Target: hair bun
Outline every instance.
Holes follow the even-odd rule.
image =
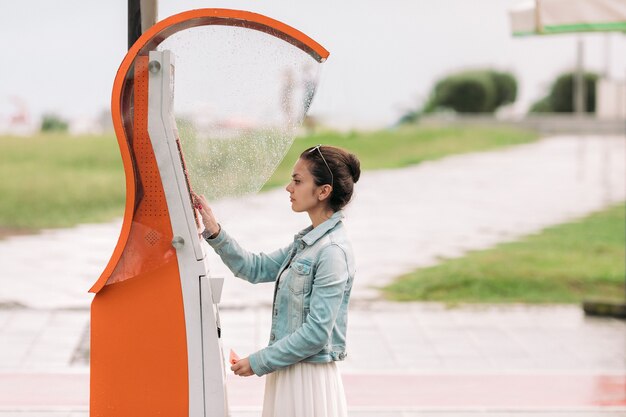
[[[360,167],[360,162],[358,158],[353,154],[349,154],[348,159],[348,166],[354,183],[357,183],[360,177],[361,172]]]

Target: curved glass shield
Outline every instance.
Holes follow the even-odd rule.
[[[166,269],[176,262],[175,244],[181,240],[173,234],[171,215],[188,220],[194,217],[190,190],[205,195],[211,200],[257,192],[271,175],[289,148],[315,94],[321,64],[328,56],[328,51],[304,34],[278,21],[251,12],[223,9],[198,9],[181,13],[160,21],[140,37],[123,60],[114,82],[112,98],[112,115],[126,175],[127,200],[120,238],[105,270],[90,291],[97,293],[106,285],[118,283],[133,277],[150,276],[156,271]],[[167,198],[179,198],[182,205],[170,212]],[[161,69],[158,57],[162,57],[165,67]],[[165,183],[169,194],[166,198]]]
[[[157,49],[171,51],[175,57],[175,78],[174,111],[191,187],[211,200],[229,196],[237,196],[258,191],[271,175],[289,148],[314,96],[321,65],[305,52],[282,40],[265,33],[240,27],[222,26],[200,26],[181,31],[164,40]]]

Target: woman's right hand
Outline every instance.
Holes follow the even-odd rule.
[[[211,209],[205,196],[196,194],[192,192],[192,196],[194,201],[194,205],[202,217],[202,221],[207,232],[211,237],[216,237],[219,233],[220,227]]]

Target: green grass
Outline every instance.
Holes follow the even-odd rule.
[[[391,130],[341,133],[332,131],[319,133],[304,137],[297,138],[280,165],[262,189],[267,189],[284,185],[289,181],[293,165],[302,151],[307,148],[318,144],[333,145],[345,148],[359,156],[362,170],[402,168],[425,161],[438,159],[448,155],[487,150],[505,146],[531,142],[538,139],[538,135],[534,132],[504,127],[446,127],[426,128],[410,126]]]
[[[28,231],[49,227],[64,227],[86,222],[104,221],[123,215],[125,199],[125,181],[121,158],[117,141],[113,135],[103,136],[74,137],[66,135],[50,134],[31,137],[0,137],[0,228],[20,231]]]
[[[595,298],[616,301],[624,300],[626,215],[625,206],[621,204],[572,223],[555,226],[516,242],[503,244],[488,250],[472,252],[462,258],[445,261],[441,264],[430,268],[420,269],[401,277],[383,290],[388,299],[402,301],[420,300],[444,302],[452,304],[470,302],[578,303],[584,299]]]
[[[117,141],[113,135],[75,137],[59,134],[40,135],[29,137],[0,136],[0,237],[11,234],[35,231],[40,228],[67,227],[80,223],[106,221],[123,215],[125,198],[125,178]],[[428,128],[411,127],[394,130],[373,132],[354,132],[348,133],[324,132],[297,139],[281,164],[264,189],[285,185],[290,177],[292,166],[304,148],[320,143],[342,146],[357,154],[361,160],[363,170],[401,167],[458,153],[483,150],[533,141],[539,137],[534,133],[507,128],[470,127],[466,128]]]

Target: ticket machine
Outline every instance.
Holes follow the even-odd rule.
[[[157,49],[171,35],[195,27],[216,25],[236,27],[259,32],[286,42],[304,52],[315,61],[323,62],[329,54],[326,50],[301,32],[270,18],[249,12],[220,9],[203,9],[189,11],[167,18],[146,31],[130,49],[120,67],[114,82],[112,98],[112,115],[126,175],[126,204],[121,233],[113,254],[104,271],[90,291],[95,293],[91,308],[91,349],[90,416],[228,416],[224,361],[220,339],[219,303],[222,283],[219,279],[211,278],[203,244],[198,235],[198,223],[190,193],[192,187],[174,114],[176,70],[176,55],[173,51]]]

